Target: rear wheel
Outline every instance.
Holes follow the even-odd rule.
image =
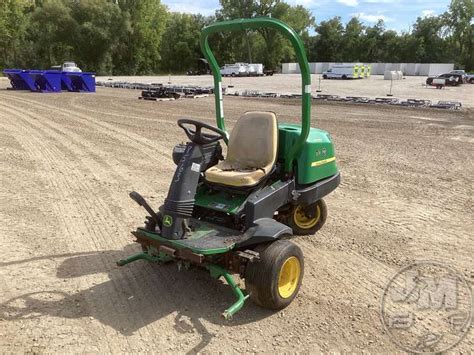
[[[323,79],[327,79],[328,77],[325,73],[323,76]]]
[[[313,234],[320,230],[325,223],[327,218],[327,207],[325,202],[322,199],[310,205],[302,205],[300,204],[292,207],[286,218],[285,224],[292,228],[294,233],[300,235],[306,235]]]
[[[342,79],[345,80],[347,79],[347,76],[346,75],[342,75]]]
[[[272,309],[280,309],[284,308],[290,304],[296,296],[300,288],[304,270],[304,261],[301,249],[293,243],[287,240],[278,240],[270,244],[256,248],[260,255],[260,259],[249,263],[246,268],[245,273],[245,281],[246,289],[254,303],[262,307]]]

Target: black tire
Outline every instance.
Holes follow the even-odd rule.
[[[260,254],[260,259],[248,263],[245,270],[245,282],[246,290],[254,303],[264,308],[277,310],[285,308],[291,303],[298,293],[304,273],[304,259],[301,249],[293,243],[287,240],[278,240],[272,243],[255,248]],[[297,264],[299,267],[298,272],[295,272]],[[285,269],[284,273],[280,272]]]
[[[327,79],[328,78],[326,74],[324,74],[323,77],[323,79]]]
[[[342,79],[345,80],[347,79],[347,76],[346,75],[342,75]]]
[[[236,76],[235,73],[232,73],[231,76],[234,77]]]
[[[322,199],[308,206],[298,205],[293,206],[290,210],[290,212],[286,217],[284,223],[292,229],[294,234],[299,235],[310,235],[315,233],[321,229],[325,223],[327,218],[327,206],[324,200]],[[309,208],[314,208],[314,216],[312,215],[308,216],[305,211]]]

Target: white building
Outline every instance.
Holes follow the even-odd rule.
[[[448,72],[454,69],[454,63],[366,63],[371,65],[371,75],[383,75],[387,71],[401,71],[406,76],[427,76],[436,75]],[[346,63],[324,62],[318,62],[314,63],[309,63],[311,74],[320,74],[338,64],[357,64],[355,63]],[[298,63],[282,63],[282,74],[296,74],[300,73],[299,67]]]

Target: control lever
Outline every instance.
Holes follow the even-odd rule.
[[[155,222],[160,226],[162,225],[162,217],[156,213],[155,212],[149,205],[146,201],[138,192],[134,191],[131,191],[129,195],[131,199],[135,201],[138,205],[142,206],[150,215]]]

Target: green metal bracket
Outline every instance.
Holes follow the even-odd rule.
[[[242,291],[235,282],[231,274],[221,267],[217,265],[213,264],[208,264],[207,267],[210,272],[211,277],[218,279],[219,277],[223,276],[229,285],[231,286],[232,290],[237,298],[237,301],[222,313],[222,315],[226,320],[230,320],[234,314],[240,310],[243,306],[245,301],[249,296],[249,295],[244,296]]]
[[[230,286],[237,299],[231,306],[222,313],[222,316],[227,320],[231,319],[234,314],[240,310],[243,306],[245,301],[249,296],[249,295],[244,296],[242,291],[235,282],[231,274],[223,268],[217,265],[213,264],[209,264],[205,266],[209,270],[211,277],[218,279],[222,276],[227,282]],[[124,259],[117,261],[117,266],[123,266],[132,262],[139,260],[146,260],[152,262],[159,262],[163,261],[163,258],[159,256],[152,256],[145,252],[141,252],[130,256]]]
[[[311,80],[310,71],[303,43],[298,34],[289,26],[285,23],[277,19],[266,17],[241,19],[218,22],[214,23],[204,28],[201,33],[200,43],[201,49],[209,64],[214,77],[214,89],[217,127],[225,131],[222,88],[222,79],[219,66],[214,55],[211,50],[208,41],[208,36],[213,33],[227,31],[266,28],[271,28],[280,31],[291,43],[295,50],[300,69],[302,81],[302,129],[299,137],[285,155],[284,160],[284,168],[286,172],[291,172],[293,167],[293,162],[300,152],[308,136],[310,129],[311,103]]]
[[[123,266],[132,262],[139,260],[146,260],[152,262],[157,262],[161,261],[161,258],[152,256],[145,252],[141,252],[130,256],[124,259],[119,260],[116,264],[119,266]]]

